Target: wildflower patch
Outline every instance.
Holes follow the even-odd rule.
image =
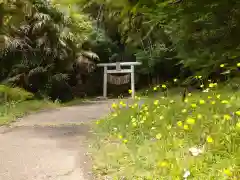
[[[122,100],[112,105],[113,111],[109,118],[102,120],[96,124],[95,131],[97,140],[93,149],[94,172],[99,175],[104,174],[113,179],[127,179],[131,180],[144,179],[148,180],[169,179],[211,179],[215,180],[230,179],[240,179],[240,166],[239,162],[240,152],[240,110],[236,102],[240,97],[240,92],[221,91],[216,89],[217,84],[212,82],[208,85],[203,86],[208,87],[208,91],[197,93],[191,92],[183,103],[179,95],[174,95],[165,96],[163,92],[168,91],[168,85],[165,84],[153,87],[152,91],[155,92],[161,89],[161,93],[147,99],[143,99],[139,97],[131,104],[126,103]],[[201,75],[195,78],[202,79]],[[172,81],[177,83],[177,80]]]

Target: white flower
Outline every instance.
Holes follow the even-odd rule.
[[[160,116],[159,119],[162,120],[164,119],[164,116]]]
[[[209,92],[209,88],[206,89],[201,92]]]
[[[195,147],[191,147],[193,148],[189,148],[189,152],[190,152],[192,156],[197,156],[203,153],[202,149],[197,148]]]
[[[172,100],[171,99],[170,103],[174,103],[176,101]]]
[[[191,175],[190,171],[186,170],[183,171],[185,171],[183,177],[185,180]]]

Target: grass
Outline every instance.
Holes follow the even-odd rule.
[[[89,100],[90,99],[82,98],[76,98],[68,102],[61,104],[64,106],[71,106],[80,105]]]
[[[45,109],[55,108],[59,106],[59,104],[55,103],[45,100],[28,100],[30,101],[25,101],[17,103],[15,102],[0,104],[0,126],[3,125],[7,125],[12,122],[14,122],[16,119],[17,118],[21,117],[29,113],[34,112]]]
[[[113,111],[109,117],[105,119],[97,121],[94,130],[96,135],[91,149],[93,154],[94,172],[101,180],[105,175],[113,179],[142,180],[157,180],[200,179],[213,180],[240,179],[240,92],[234,92],[224,89],[222,90],[212,89],[207,92],[196,92],[189,94],[185,102],[182,102],[182,97],[178,94],[171,94],[166,98],[161,94],[157,93],[144,99],[139,98],[136,102],[131,105],[127,105],[121,101],[117,104],[113,104]]]

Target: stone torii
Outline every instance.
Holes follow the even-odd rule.
[[[132,93],[131,94],[133,99],[135,96],[135,81],[134,66],[143,64],[140,62],[117,62],[115,63],[101,63],[97,64],[98,67],[102,67],[104,68],[103,83],[103,97],[106,98],[107,98],[107,74],[113,74],[126,73],[130,73],[131,75],[131,89]],[[116,67],[116,69],[115,70],[111,70],[107,68],[109,67]],[[127,67],[125,66],[130,66],[130,68],[123,68],[122,70],[122,67]]]

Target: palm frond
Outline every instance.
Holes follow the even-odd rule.
[[[67,74],[62,73],[58,73],[58,74],[53,75],[51,78],[52,81],[59,82],[67,81],[69,79],[69,75]]]
[[[42,30],[43,28],[47,23],[47,21],[43,21],[45,20],[41,21],[38,21],[33,25],[32,32],[35,33]]]
[[[51,20],[51,17],[47,14],[42,13],[38,12],[36,13],[35,13],[33,18],[38,21],[46,21],[46,22]]]

